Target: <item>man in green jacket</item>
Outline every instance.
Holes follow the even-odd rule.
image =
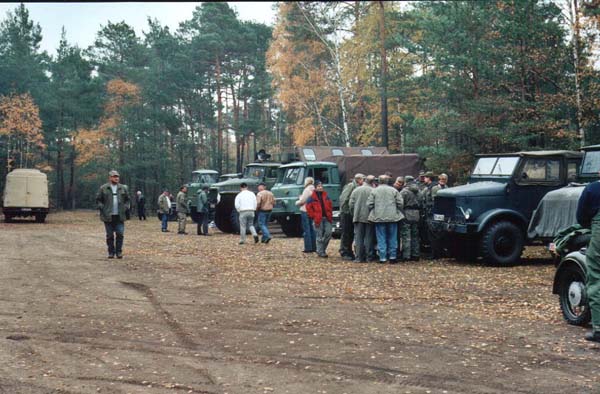
[[[176,201],[176,205],[178,220],[178,234],[188,234],[185,232],[187,216],[189,212],[189,207],[187,197],[187,186],[183,185],[180,189],[179,193],[177,194]]]
[[[197,235],[209,236],[208,229],[209,210],[208,195],[209,186],[206,184],[204,184],[197,194],[197,211],[199,214],[197,229]]]
[[[117,171],[113,170],[109,172],[109,182],[101,186],[96,197],[96,203],[99,210],[101,220],[104,222],[106,234],[106,240],[108,248],[108,258],[115,258],[115,254],[120,260],[123,256],[122,250],[124,238],[124,222],[127,218],[126,212],[130,207],[130,198],[127,186],[119,183],[120,175]]]
[[[351,193],[358,187],[362,185],[365,176],[363,174],[357,173],[354,177],[353,181],[347,184],[343,189],[339,197],[340,209],[340,217],[341,235],[339,252],[343,260],[347,260],[351,261],[355,259],[354,253],[352,247],[354,237],[353,222],[353,216],[349,204]]]
[[[379,178],[380,183],[378,187],[372,190],[367,200],[367,205],[370,211],[368,218],[369,221],[375,224],[375,228],[377,243],[377,247],[379,254],[379,262],[384,263],[388,261],[393,264],[397,262],[398,239],[397,238],[398,222],[405,218],[402,213],[403,207],[403,201],[401,195],[395,188],[390,185],[390,177],[382,174]]]

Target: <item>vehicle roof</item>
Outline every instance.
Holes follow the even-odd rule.
[[[336,164],[332,162],[320,161],[313,161],[307,162],[297,161],[295,162],[290,163],[283,165],[281,165],[281,168],[297,167],[318,166],[336,166]]]
[[[281,166],[281,163],[275,162],[254,162],[246,165],[246,167],[255,166],[262,166],[277,167]]]
[[[527,157],[533,157],[556,156],[563,156],[567,158],[579,158],[583,156],[583,152],[566,150],[548,150],[544,151],[525,151],[509,153],[487,154],[479,154],[475,157],[508,157],[512,156]]]
[[[214,174],[218,174],[218,171],[206,169],[200,169],[193,171],[193,173],[197,173]]]
[[[588,146],[583,147],[580,149],[586,151],[590,150],[591,151],[596,150],[600,150],[600,145],[590,145]]]

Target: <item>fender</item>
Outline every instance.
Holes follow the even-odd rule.
[[[477,232],[481,233],[488,224],[497,218],[501,217],[511,219],[520,227],[524,230],[527,228],[528,222],[527,218],[524,215],[517,211],[509,209],[493,209],[482,214],[479,218],[480,222],[478,226]]]
[[[587,273],[586,256],[579,251],[575,251],[568,254],[559,264],[556,270],[553,282],[553,294],[558,294],[558,288],[559,278],[563,271],[568,268],[574,266],[579,267],[585,278],[587,277]]]

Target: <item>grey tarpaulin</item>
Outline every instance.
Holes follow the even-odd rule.
[[[585,185],[572,183],[567,186],[547,193],[538,205],[532,216],[528,230],[528,238],[554,238],[560,231],[577,223],[576,218],[576,211],[579,198]]]

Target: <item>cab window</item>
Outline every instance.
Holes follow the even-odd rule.
[[[570,183],[577,180],[577,172],[578,166],[577,162],[570,161],[567,165],[567,179]]]
[[[315,168],[311,169],[312,175],[315,181],[320,181],[324,184],[329,184],[330,182],[328,167],[324,167],[326,168]]]
[[[544,159],[528,159],[524,165],[521,174],[521,181],[526,182],[555,182],[560,180],[560,160]]]

